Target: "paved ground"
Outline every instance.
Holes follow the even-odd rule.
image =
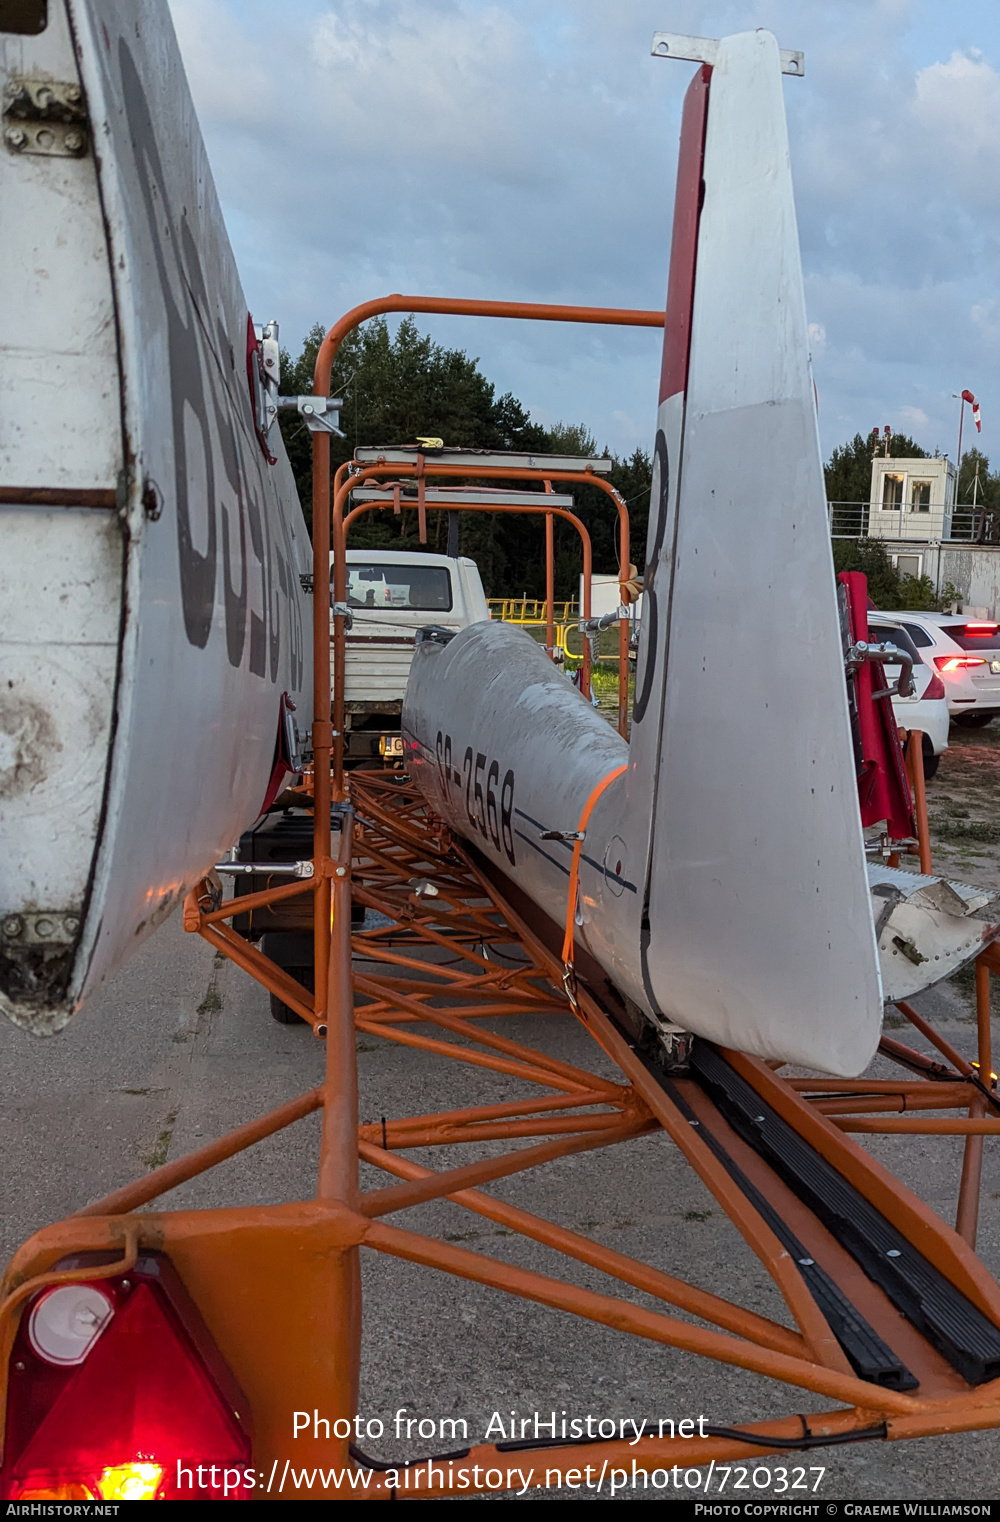
[[[2,1236],[5,1257],[35,1228],[317,1082],[323,1050],[306,1028],[275,1025],[261,990],[195,938],[184,936],[176,915],[65,1034],[41,1043],[5,1025],[0,1031],[0,1054],[7,1083],[0,1112]],[[722,1424],[817,1408],[818,1403],[753,1378],[406,1265],[373,1257],[366,1261],[362,1413],[387,1423],[401,1406],[413,1417],[467,1420],[470,1437],[482,1436],[492,1415],[551,1413],[601,1417],[698,1417]],[[557,1162],[527,1179],[496,1186],[505,1197],[779,1319],[783,1313],[770,1283],[711,1199],[662,1138],[647,1138],[623,1148]],[[824,1466],[819,1498],[988,1498],[996,1495],[1000,1437],[990,1434],[823,1451],[803,1457],[806,1468]],[[956,875],[1000,887],[1000,857],[989,832],[1000,736],[989,731],[957,739],[929,792],[942,856]],[[516,1080],[497,1081],[471,1069],[459,1080],[453,1065],[362,1038],[359,1043],[362,1120],[520,1095]],[[201,1206],[302,1197],[311,1193],[318,1124],[314,1117],[182,1190],[170,1202]],[[960,1165],[960,1143],[952,1139],[879,1139],[873,1147],[903,1181],[951,1219]],[[446,1204],[416,1209],[398,1220],[545,1271],[555,1271],[550,1255]],[[926,995],[921,1007],[961,1050],[972,1053],[974,1034],[966,980]],[[1000,1274],[1000,1158],[987,1152],[980,1251],[990,1271]],[[596,1055],[583,1032],[564,1021],[524,1022],[522,1034],[573,1060],[594,1065]],[[741,1496],[775,1495],[793,1479],[794,1462],[772,1461]],[[394,1442],[390,1430],[371,1450],[393,1457],[451,1447],[452,1440]],[[526,1500],[610,1498],[585,1490],[528,1493]],[[607,1289],[600,1275],[580,1268],[577,1282]],[[617,1499],[654,1499],[653,1493],[624,1491]]]

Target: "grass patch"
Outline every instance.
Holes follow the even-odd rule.
[[[216,1013],[222,1010],[223,1002],[217,986],[216,978],[213,977],[207,988],[204,998],[197,1008],[197,1015]]]
[[[934,833],[942,839],[956,841],[974,841],[991,844],[1000,843],[1000,824],[972,820],[966,818],[942,818],[937,820],[934,827]]]
[[[143,1160],[148,1169],[153,1170],[164,1165],[167,1160],[174,1127],[177,1119],[178,1112],[176,1108],[165,1116],[162,1123],[162,1127],[150,1152]]]

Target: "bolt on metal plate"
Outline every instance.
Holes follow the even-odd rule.
[[[71,911],[55,910],[44,910],[5,914],[0,921],[0,940],[13,945],[70,945],[77,939],[81,924],[80,915]]]
[[[88,116],[84,94],[78,82],[29,77],[11,78],[3,90],[3,141],[8,150],[19,154],[78,158],[86,155],[90,145]]]

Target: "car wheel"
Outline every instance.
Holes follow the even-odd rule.
[[[974,711],[953,716],[953,722],[957,725],[964,728],[980,728],[989,725],[993,719],[993,714]]]
[[[923,769],[923,773],[925,780],[930,780],[937,774],[939,767],[940,757],[932,752],[924,752],[922,756]]]

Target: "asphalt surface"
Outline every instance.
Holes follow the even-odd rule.
[[[0,1115],[2,1246],[5,1258],[35,1229],[314,1085],[322,1076],[323,1047],[304,1026],[281,1027],[269,1017],[265,993],[195,937],[184,936],[176,914],[64,1033],[43,1042],[4,1024],[0,1031],[4,1092]],[[395,1260],[365,1254],[361,1414],[385,1424],[385,1434],[361,1446],[390,1459],[454,1448],[450,1422],[466,1421],[470,1440],[483,1438],[492,1418],[570,1417],[698,1419],[726,1425],[824,1408],[814,1397]],[[492,1187],[499,1195],[786,1323],[788,1318],[767,1276],[708,1193],[663,1136],[560,1161]],[[823,1450],[752,1465],[738,1494],[735,1471],[720,1499],[787,1498],[800,1464],[813,1499],[984,1499],[996,1497],[1000,1436],[982,1433]],[[362,1036],[358,1045],[362,1121],[519,1097],[525,1085]],[[313,1189],[319,1124],[314,1116],[166,1197],[162,1204],[205,1207],[309,1197]],[[655,1303],[583,1266],[562,1268],[552,1254],[443,1202],[393,1217],[399,1223],[650,1306]],[[914,1191],[952,1221],[961,1160],[959,1139],[874,1138],[871,1149]],[[559,1018],[523,1020],[516,1035],[597,1071],[611,1071],[580,1026]],[[956,1047],[973,1056],[974,1029],[966,984],[935,989],[918,1003]],[[990,1272],[1000,1273],[1000,1157],[987,1145],[979,1249]],[[524,1500],[607,1500],[608,1491],[530,1490]],[[394,1435],[393,1418],[402,1407],[406,1418],[435,1424],[435,1437]],[[625,1489],[613,1499],[662,1500],[668,1493]]]

